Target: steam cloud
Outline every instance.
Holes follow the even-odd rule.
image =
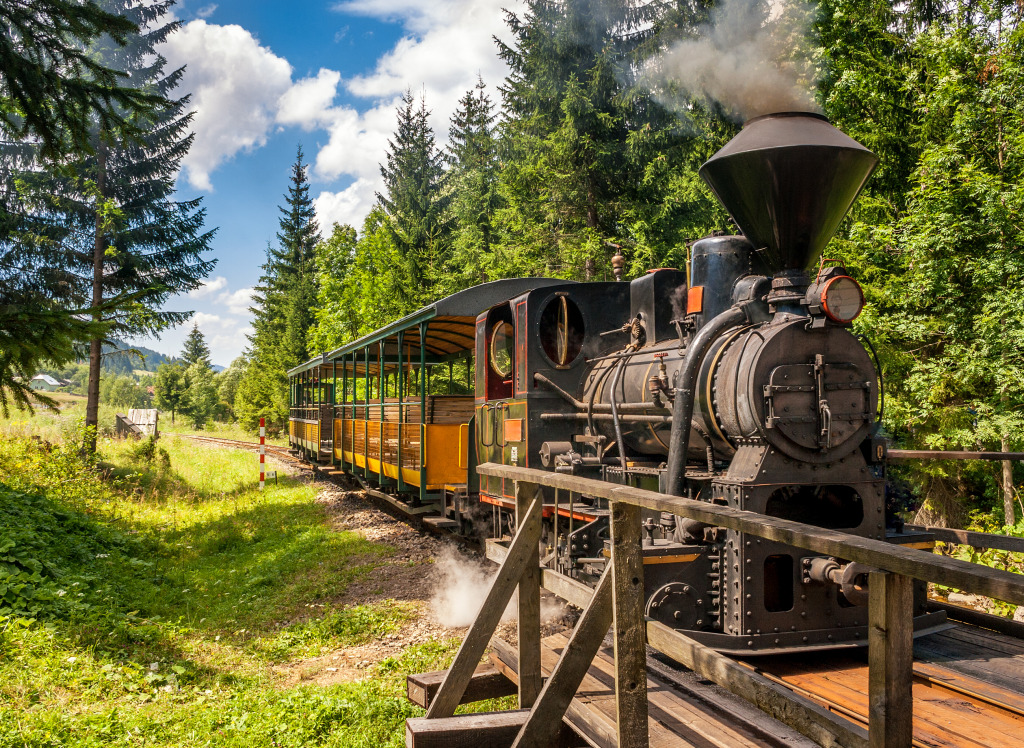
[[[436,589],[430,603],[432,613],[437,622],[447,627],[458,628],[471,625],[478,614],[490,586],[493,574],[480,564],[449,549],[445,549],[435,562],[438,575]],[[503,613],[502,621],[510,620],[516,615],[517,605],[514,596]]]
[[[756,0],[726,0],[713,11],[710,25],[701,29],[698,38],[677,43],[646,69],[645,77],[662,102],[677,109],[680,102],[674,92],[680,88],[693,95],[716,101],[730,114],[744,120],[767,113],[786,111],[820,111],[811,94],[810,56],[808,41],[813,8],[797,0],[773,0],[767,15],[765,3]]]

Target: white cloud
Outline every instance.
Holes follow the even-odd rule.
[[[204,281],[200,287],[188,292],[188,296],[194,299],[198,299],[206,297],[223,289],[227,286],[227,279],[222,276],[218,276],[212,279]]]
[[[374,192],[380,188],[379,165],[383,160],[396,123],[395,113],[402,93],[408,89],[424,95],[439,147],[446,142],[450,118],[460,97],[475,85],[478,74],[488,83],[493,101],[498,104],[497,87],[507,70],[497,55],[492,36],[508,37],[502,9],[522,10],[522,0],[364,0],[348,0],[334,5],[336,12],[401,24],[403,36],[363,74],[344,80],[339,72],[322,67],[315,75],[292,82],[292,65],[259,43],[247,30],[235,25],[222,26],[195,19],[171,36],[161,51],[172,65],[188,64],[183,87],[193,93],[195,143],[183,163],[185,177],[196,189],[213,190],[211,174],[220,164],[239,153],[261,147],[275,126],[294,126],[327,132],[326,141],[312,158],[311,178],[326,184],[347,176],[356,180],[342,191],[326,189],[316,201],[318,215],[325,230],[335,221],[358,226],[375,200]],[[364,106],[334,106],[340,88],[367,102]],[[201,9],[200,13],[213,13],[215,4]]]
[[[202,312],[196,312],[191,319],[205,334],[209,330],[223,330],[227,328],[235,328],[238,324],[238,320],[227,319],[219,315]]]
[[[372,101],[362,112],[352,108],[336,108],[319,117],[329,134],[328,141],[319,151],[314,159],[313,177],[329,182],[345,174],[357,180],[342,192],[324,191],[315,203],[320,221],[325,228],[335,221],[358,226],[375,200],[374,192],[381,188],[380,167],[396,124],[396,110],[402,93],[409,89],[425,96],[437,142],[442,147],[447,140],[450,118],[463,94],[475,85],[479,74],[489,86],[492,99],[498,104],[497,86],[508,70],[497,56],[493,36],[508,36],[502,9],[520,10],[522,3],[505,0],[437,0],[429,4],[416,0],[351,0],[334,5],[336,11],[390,21],[400,21],[406,33],[388,53],[379,58],[372,72],[340,82],[352,94]]]
[[[217,10],[218,6],[217,4],[210,4],[197,10],[195,14],[198,18],[202,19],[206,19],[213,15],[213,13]]]
[[[276,122],[285,125],[298,125],[307,131],[329,124],[334,116],[332,105],[341,77],[339,72],[321,68],[316,77],[305,78],[293,84],[279,99],[277,109]]]
[[[250,315],[249,308],[252,304],[252,299],[254,292],[254,288],[245,288],[232,292],[225,293],[218,297],[217,302],[227,307],[230,313],[241,316],[246,316]]]
[[[182,86],[192,92],[191,107],[196,111],[192,126],[196,136],[191,149],[183,161],[183,169],[194,188],[213,191],[210,174],[220,164],[239,152],[262,146],[274,121],[278,101],[291,85],[291,65],[261,45],[248,31],[237,25],[214,25],[202,20],[189,21],[160,48],[172,68],[188,64]]]
[[[324,191],[313,201],[318,221],[325,236],[329,235],[334,223],[352,226],[360,231],[362,227],[362,222],[375,201],[375,192],[379,188],[366,179],[359,179],[341,192]]]

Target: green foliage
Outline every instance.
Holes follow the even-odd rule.
[[[402,624],[415,617],[418,612],[415,606],[391,600],[386,600],[379,603],[360,605],[329,611],[320,617],[285,628],[279,635],[260,645],[270,657],[280,660],[287,657],[320,655],[325,649],[364,644],[383,637],[398,630]]]
[[[441,282],[443,262],[450,240],[451,218],[448,212],[449,196],[442,192],[443,156],[436,148],[425,99],[416,107],[411,91],[406,90],[397,111],[397,127],[381,168],[385,192],[377,194],[378,203],[388,217],[385,226],[395,249],[400,271],[399,282],[387,289],[387,293],[396,295],[406,311],[413,311],[437,297],[436,286]]]
[[[184,380],[185,387],[179,407],[180,411],[189,418],[194,428],[201,429],[212,417],[219,402],[218,390],[210,369],[201,360],[185,369]]]
[[[387,635],[410,617],[412,605],[392,600],[348,608],[336,603],[350,581],[361,578],[394,549],[331,528],[325,507],[314,501],[315,488],[285,475],[281,485],[257,492],[251,453],[197,446],[186,439],[161,438],[173,466],[162,485],[154,479],[161,463],[161,446],[101,441],[102,471],[79,459],[76,447],[42,450],[23,438],[0,440],[0,538],[18,537],[19,558],[39,560],[43,579],[72,585],[67,594],[39,602],[41,619],[0,614],[0,745],[91,746],[142,741],[154,745],[297,746],[402,746],[404,719],[424,713],[405,699],[405,673],[446,668],[459,642],[447,639],[409,647],[400,654],[365,670],[362,681],[325,686],[289,685],[277,667],[287,657],[293,673],[303,664],[294,658]],[[486,702],[480,708],[509,707]]]
[[[154,385],[154,403],[157,408],[171,413],[171,423],[173,424],[177,412],[181,410],[187,387],[185,375],[185,368],[180,364],[164,364],[157,369]]]
[[[145,386],[138,383],[134,378],[126,376],[109,376],[101,380],[100,395],[100,401],[123,412],[133,408],[145,408],[150,406],[150,396]]]
[[[48,619],[78,620],[84,617],[103,617],[110,609],[123,604],[126,590],[117,577],[148,565],[143,542],[97,520],[88,509],[99,499],[112,497],[89,462],[83,462],[75,448],[62,445],[42,447],[24,440],[9,440],[0,449],[0,615]]]
[[[76,148],[87,148],[91,145],[89,133],[93,118],[99,120],[105,129],[123,129],[127,132],[137,132],[133,119],[140,115],[145,116],[158,99],[151,93],[125,83],[124,72],[88,53],[88,46],[104,34],[115,44],[124,45],[131,34],[138,33],[137,21],[102,7],[104,3],[61,0],[33,0],[28,2],[0,4],[0,23],[7,32],[0,38],[0,59],[4,60],[0,83],[0,122],[5,130],[18,137],[36,136],[42,141],[47,158],[59,157]]]

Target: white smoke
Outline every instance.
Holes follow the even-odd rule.
[[[677,109],[685,108],[685,102],[677,91],[719,103],[727,113],[741,120],[772,112],[793,111],[820,111],[812,96],[812,56],[809,46],[813,7],[800,0],[773,0],[770,6],[758,0],[725,0],[713,11],[710,24],[698,30],[698,38],[678,42],[647,66],[644,78],[663,103]]]
[[[478,562],[460,554],[456,551],[445,548],[435,562],[436,574],[436,588],[430,603],[432,614],[437,622],[447,627],[459,628],[471,625],[479,612],[497,569],[490,570]],[[514,594],[502,616],[502,621],[513,620],[517,610],[516,598]]]

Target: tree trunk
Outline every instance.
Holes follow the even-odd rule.
[[[102,322],[102,313],[100,309],[103,299],[103,272],[105,249],[105,229],[101,203],[104,198],[106,152],[101,142],[97,148],[97,161],[96,196],[97,206],[95,220],[95,232],[93,253],[92,316],[95,322]],[[96,440],[98,425],[98,407],[100,383],[102,344],[104,340],[100,337],[90,340],[89,371],[85,425],[86,433],[83,448],[88,453],[94,453],[96,449]]]
[[[1013,480],[1013,462],[1005,459],[1002,463],[1002,481],[1005,524],[1011,526],[1015,524],[1014,502],[1015,494]],[[1009,442],[1004,434],[1001,443],[1001,451],[1009,451]]]

